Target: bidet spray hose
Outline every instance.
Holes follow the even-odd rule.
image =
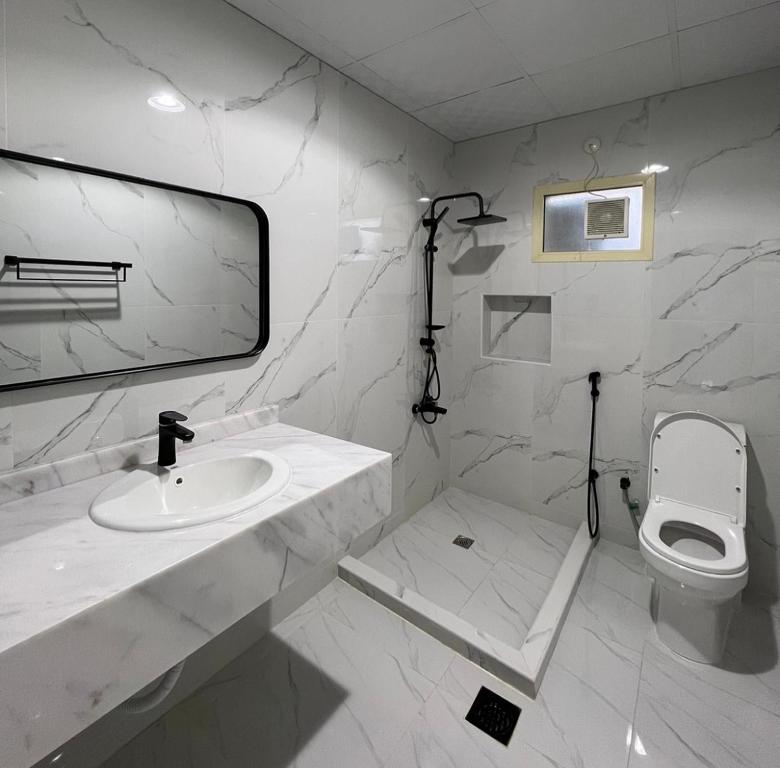
[[[591,385],[591,396],[592,404],[587,485],[587,521],[589,534],[592,539],[598,535],[600,525],[598,498],[596,484],[599,474],[594,468],[594,446],[595,430],[596,402],[599,395],[598,384],[600,377],[600,372],[594,371],[588,375],[588,380]]]

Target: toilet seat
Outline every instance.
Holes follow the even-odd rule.
[[[728,516],[668,499],[657,498],[649,504],[640,529],[640,535],[647,547],[666,560],[694,571],[705,574],[722,575],[739,574],[747,568],[747,557],[744,538],[744,530],[740,525],[732,523]],[[724,546],[724,555],[717,559],[709,559],[699,558],[675,549],[664,542],[661,537],[662,526],[676,522],[705,529],[721,540]]]
[[[652,583],[651,613],[658,637],[674,653],[696,662],[715,664],[722,659],[730,625],[748,580],[749,569],[745,543],[747,463],[747,443],[744,427],[697,411],[657,413],[650,439],[650,456],[648,478],[648,505],[639,530],[639,547]]]

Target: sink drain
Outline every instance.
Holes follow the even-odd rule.
[[[474,544],[474,539],[461,535],[457,535],[454,539],[452,543],[465,549],[469,548]]]
[[[506,746],[510,740],[522,710],[519,707],[483,686],[477,695],[465,719],[473,725]]]

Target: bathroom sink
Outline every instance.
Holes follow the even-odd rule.
[[[242,513],[282,491],[289,482],[291,471],[286,461],[265,451],[255,451],[250,453],[213,456],[201,459],[185,457],[176,465],[164,468],[154,465],[143,465],[103,490],[91,503],[90,514],[93,521],[104,527],[132,531],[156,531],[183,528],[219,520]]]

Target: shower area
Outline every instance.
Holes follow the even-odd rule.
[[[346,557],[339,565],[340,578],[517,689],[533,698],[538,693],[542,678],[592,546],[585,523],[575,529],[450,486],[360,558]]]
[[[465,192],[426,200],[426,211],[421,217],[421,288],[416,299],[420,316],[420,386],[411,405],[416,427],[429,437],[432,451],[443,434],[453,450],[448,488],[437,488],[433,498],[365,553],[354,553],[339,563],[340,578],[528,696],[535,696],[598,531],[598,471],[593,452],[596,435],[595,407],[601,373],[585,370],[577,387],[579,442],[568,455],[578,466],[574,477],[564,475],[577,512],[556,516],[525,494],[531,485],[529,470],[547,469],[544,459],[535,462],[531,446],[534,421],[554,423],[554,408],[540,419],[526,408],[537,406],[551,367],[551,297],[534,288],[521,295],[489,293],[500,280],[501,255],[507,246],[507,218],[494,213],[479,192]],[[452,281],[452,311],[443,313],[435,292]],[[452,364],[439,366],[442,353]],[[569,393],[559,392],[558,401],[566,400]]]

